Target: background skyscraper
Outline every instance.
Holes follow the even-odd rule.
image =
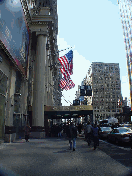
[[[128,73],[129,81],[130,93],[131,109],[132,111],[132,0],[122,0],[118,1],[118,2],[120,10],[121,22],[122,22],[123,32],[125,46],[126,54],[127,63]]]

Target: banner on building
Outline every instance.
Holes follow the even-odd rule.
[[[25,73],[24,69],[27,65],[28,52],[29,42],[29,31],[26,22],[25,17],[21,4],[20,0],[1,0],[0,3],[0,39],[12,57],[15,61],[18,66],[25,75]]]

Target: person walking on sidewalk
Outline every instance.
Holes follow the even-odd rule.
[[[73,142],[73,151],[75,151],[76,147],[76,143],[77,133],[77,129],[75,125],[71,122],[70,127],[71,140],[70,143],[70,149],[72,149],[72,140]]]
[[[86,136],[88,144],[89,147],[91,143],[91,139],[92,129],[92,125],[91,127],[90,122],[88,122],[86,128]]]
[[[24,128],[25,134],[24,132],[26,142],[30,142],[28,141],[31,127],[28,125],[28,122]]]
[[[62,138],[60,137],[62,137],[61,130],[62,132],[62,126],[60,125],[58,125],[58,137]]]
[[[66,126],[66,135],[69,141],[69,145],[70,147],[71,139],[70,127],[69,122]]]
[[[81,134],[82,128],[81,122],[78,126],[78,130],[79,134]]]
[[[96,124],[94,124],[93,128],[92,126],[93,137],[94,147],[94,151],[96,148],[98,144],[99,146],[99,139],[98,134],[99,136],[99,130]]]

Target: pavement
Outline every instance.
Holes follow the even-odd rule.
[[[106,146],[107,150],[111,151],[111,147],[109,147],[101,141],[99,147],[95,150],[93,150],[93,144],[89,147],[85,141],[83,137],[78,137],[76,143],[76,151],[69,150],[69,145],[68,141],[64,138],[56,138],[34,139],[29,139],[29,142],[26,143],[24,139],[15,141],[14,143],[4,143],[0,145],[0,167],[12,171],[17,174],[21,176],[38,176],[42,175],[46,176],[77,176],[118,176],[124,176],[131,175],[131,165],[128,166],[113,158],[104,150],[105,146]],[[132,151],[127,151],[131,152],[132,155]]]

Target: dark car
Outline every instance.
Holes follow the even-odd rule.
[[[121,143],[119,142],[123,143],[126,142],[124,143],[129,143],[130,141],[130,135],[132,135],[132,130],[130,128],[124,127],[117,127],[119,128],[115,128],[108,134],[107,139],[108,141],[112,141],[116,143],[117,144]]]
[[[109,134],[112,130],[112,128],[110,127],[100,127],[99,130],[99,137],[102,138],[107,138],[108,132]]]

